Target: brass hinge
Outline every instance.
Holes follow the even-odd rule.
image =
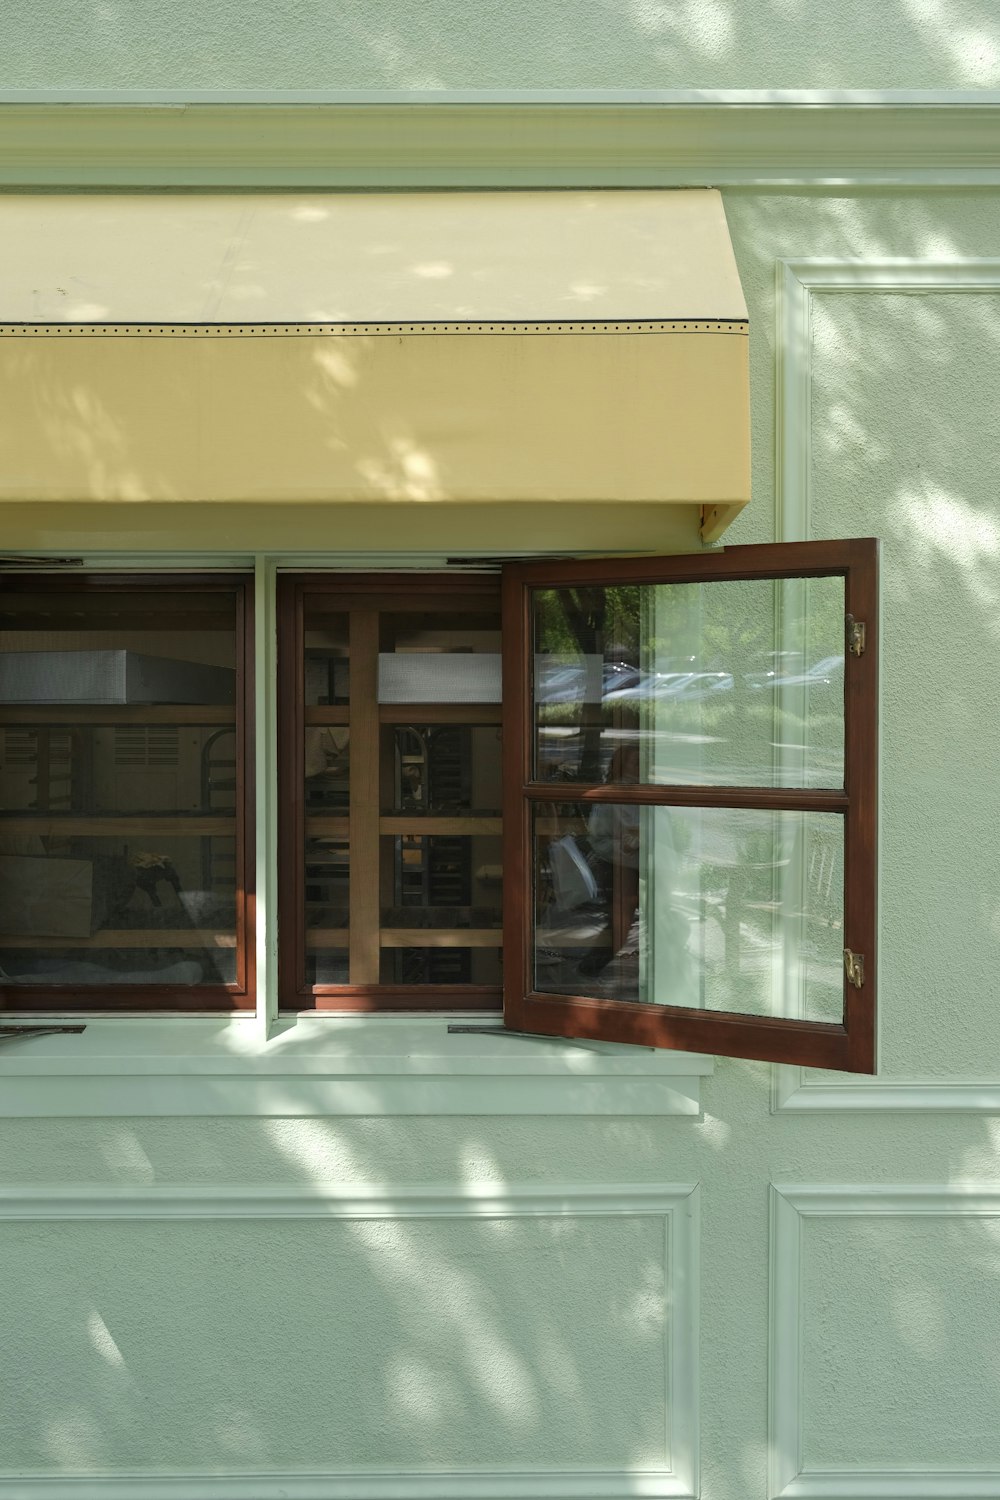
[[[866,622],[856,620],[850,613],[846,615],[846,639],[847,649],[849,653],[859,657],[864,653],[866,644]]]
[[[857,989],[862,988],[864,981],[864,956],[845,947],[843,954],[845,971],[848,982]]]

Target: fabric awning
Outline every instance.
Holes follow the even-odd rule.
[[[0,205],[0,501],[429,502],[636,502],[697,507],[706,541],[715,538],[749,498],[748,325],[720,195],[709,190],[650,191],[188,196],[6,197]]]

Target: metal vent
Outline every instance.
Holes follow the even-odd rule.
[[[115,728],[114,747],[114,760],[116,767],[133,768],[153,768],[176,767],[179,761],[179,730],[174,726],[123,726]]]
[[[35,769],[39,757],[38,732],[32,729],[7,729],[4,733],[4,762],[9,769],[26,768]],[[47,751],[51,765],[65,766],[70,762],[72,751],[71,735],[69,731],[49,731]]]

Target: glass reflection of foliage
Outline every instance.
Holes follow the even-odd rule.
[[[541,735],[555,730],[540,752],[550,759],[542,778],[597,783],[604,779],[613,746],[635,731],[646,746],[643,777],[664,784],[676,779],[714,784],[839,786],[843,784],[843,671],[844,593],[842,578],[831,576],[816,579],[752,580],[538,590],[535,595],[535,654],[551,663],[546,692],[536,687],[536,723]]]
[[[608,665],[625,664],[638,668],[640,659],[640,612],[641,584],[628,584],[609,587],[585,587],[537,590],[534,595],[535,626],[534,649],[537,654],[549,654],[563,662],[598,657]],[[578,756],[572,770],[572,779],[593,784],[602,781],[602,731],[609,713],[604,702],[573,701],[539,704],[536,710],[540,723],[578,726],[581,732]]]

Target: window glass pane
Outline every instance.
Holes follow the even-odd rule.
[[[349,851],[344,818],[340,835],[307,837],[305,852],[305,912],[306,975],[308,984],[340,984],[348,982]]]
[[[843,786],[844,736],[844,585],[841,577],[550,589],[533,592],[535,779],[685,784],[835,787]]]
[[[135,833],[126,838],[46,836],[33,845],[36,854],[0,854],[0,910],[3,914],[0,959],[6,981],[25,985],[152,984],[187,986],[236,982],[236,933],[233,888],[235,839],[156,837]]]
[[[430,946],[382,947],[379,983],[387,985],[429,985],[446,987],[452,985],[500,985],[502,978],[500,933],[490,947]]]
[[[305,704],[310,707],[329,707],[347,705],[349,697],[348,616],[341,610],[337,610],[321,595],[308,595],[304,605],[304,639],[305,643],[304,676]]]
[[[500,728],[498,724],[483,726],[456,724],[404,724],[381,727],[381,758],[391,773],[391,791],[385,811],[415,815],[477,814],[499,819],[502,801]]]
[[[306,727],[304,735],[304,800],[307,813],[341,813],[346,816],[349,806],[349,729],[345,726]]]
[[[123,589],[7,591],[0,610],[0,964],[8,982],[25,985],[213,985],[236,983],[237,900],[242,893],[237,854],[236,591],[201,592],[151,588],[140,593]]]
[[[502,943],[501,876],[501,840],[497,832],[467,833],[443,831],[434,835],[406,833],[381,838],[381,911],[382,983],[494,983],[497,970],[493,961]],[[388,964],[385,950],[421,949],[408,964]],[[464,829],[476,820],[455,818],[436,821]],[[482,820],[485,828],[497,828],[496,820]],[[384,979],[388,968],[398,977]],[[423,973],[427,978],[410,978]]]
[[[307,986],[398,987],[499,984],[501,943],[501,861],[500,616],[498,592],[477,581],[428,592],[400,579],[398,590],[385,579],[331,580],[330,595],[306,594],[306,665],[326,652],[339,675],[335,692],[307,683],[303,745],[305,860],[305,976]],[[292,1000],[287,979],[282,1003]]]
[[[840,1022],[843,1008],[843,821],[838,815],[781,811],[654,807],[602,803],[536,807],[534,815],[534,889],[533,982],[538,991],[712,1010]]]

